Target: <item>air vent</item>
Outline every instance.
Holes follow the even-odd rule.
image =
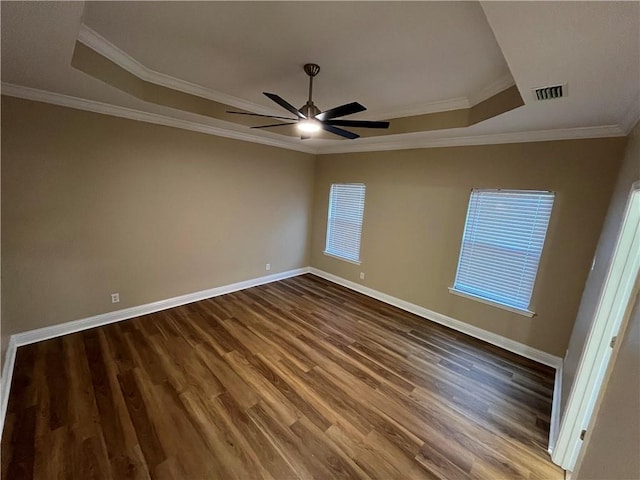
[[[547,100],[561,98],[567,96],[567,84],[559,84],[561,85],[550,86],[538,88],[533,89],[534,96],[538,100]]]

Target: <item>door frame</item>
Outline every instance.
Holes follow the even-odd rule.
[[[618,335],[631,313],[632,303],[637,293],[640,268],[640,180],[633,184],[628,198],[623,220],[607,275],[598,301],[593,320],[570,393],[551,460],[566,470],[573,471],[583,443],[581,437],[582,431],[588,428],[596,403],[602,393],[602,388],[613,350],[612,339]]]

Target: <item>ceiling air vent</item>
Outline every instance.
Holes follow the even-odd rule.
[[[567,84],[562,84],[558,85],[550,86],[538,88],[533,89],[534,96],[538,100],[544,100],[555,99],[567,96]]]

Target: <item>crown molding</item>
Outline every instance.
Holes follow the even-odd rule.
[[[190,94],[202,97],[240,109],[267,115],[281,115],[281,112],[218,91],[155,71],[145,66],[130,55],[84,24],[81,23],[77,40],[113,62],[130,73],[145,81]]]
[[[431,148],[533,142],[626,136],[635,122],[628,129],[618,125],[611,125],[492,134],[468,135],[451,135],[452,131],[443,130],[439,137],[434,137],[433,132],[419,133],[378,137],[361,138],[353,141],[337,141],[329,145],[305,145],[292,137],[291,140],[266,137],[158,114],[128,108],[13,84],[1,83],[1,94],[10,96],[129,119],[255,143],[317,155],[325,154],[367,152],[425,148]],[[454,129],[458,131],[465,129]]]
[[[450,99],[414,104],[395,109],[379,110],[367,110],[367,118],[380,118],[391,119],[450,111],[470,108],[515,85],[515,82],[510,73],[499,78],[483,88],[479,91],[467,97],[458,97]]]
[[[77,40],[105,57],[130,73],[146,81],[166,87],[205,98],[241,109],[267,115],[279,115],[281,112],[200,85],[185,81],[150,69],[125,52],[85,24],[81,24]],[[470,108],[515,84],[512,76],[508,74],[499,78],[479,91],[467,97],[457,97],[449,99],[413,104],[398,109],[376,110],[367,111],[368,116],[388,119],[427,114]]]
[[[182,119],[133,109],[129,108],[42,90],[6,83],[1,83],[1,93],[5,95],[77,109],[166,126],[244,141],[313,154],[317,154],[317,148],[296,143],[293,139],[290,141],[270,138]]]
[[[570,128],[550,130],[527,131],[495,134],[485,134],[466,136],[445,136],[436,138],[432,137],[425,138],[420,134],[412,134],[392,136],[387,137],[383,140],[376,138],[363,139],[358,144],[344,142],[338,145],[320,147],[318,154],[352,153],[411,149],[452,147],[465,146],[536,142],[594,138],[623,137],[627,135],[619,125],[605,125],[603,126]]]
[[[511,74],[509,73],[497,79],[474,94],[470,94],[467,98],[470,108],[482,102],[515,85],[516,84]]]
[[[414,104],[395,109],[377,110],[367,110],[367,118],[379,118],[390,119],[407,117],[419,115],[436,113],[461,109],[470,108],[471,105],[466,97],[458,97],[452,99]]]
[[[625,135],[628,135],[635,126],[640,120],[640,99],[636,100],[638,101],[632,103],[627,110],[623,116],[620,125],[621,129],[625,132]]]

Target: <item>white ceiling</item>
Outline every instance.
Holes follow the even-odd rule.
[[[640,115],[640,2],[140,2],[2,2],[2,93],[317,153],[603,136],[625,135]],[[146,79],[252,111],[284,113],[261,94],[264,90],[278,94],[298,107],[306,101],[307,79],[301,67],[306,62],[320,63],[321,71],[314,84],[314,101],[323,109],[356,100],[369,108],[362,118],[381,119],[460,108],[474,104],[515,83],[526,105],[471,127],[358,139],[354,141],[310,139],[306,141],[144,102],[69,66],[76,39],[81,41]],[[567,82],[569,97],[553,101],[535,102],[531,88]]]
[[[251,102],[269,106],[274,105],[262,95],[262,91],[277,92],[298,107],[305,104],[307,93],[307,77],[301,67],[306,63],[317,63],[322,67],[315,83],[315,98],[323,109],[358,100],[383,118],[392,118],[396,111],[440,101],[470,96],[510,73],[479,3],[475,2],[427,3],[416,2],[403,4],[351,2],[342,4],[274,2],[157,3],[133,2],[114,7],[109,3],[88,3],[84,13],[84,24],[149,68]]]

